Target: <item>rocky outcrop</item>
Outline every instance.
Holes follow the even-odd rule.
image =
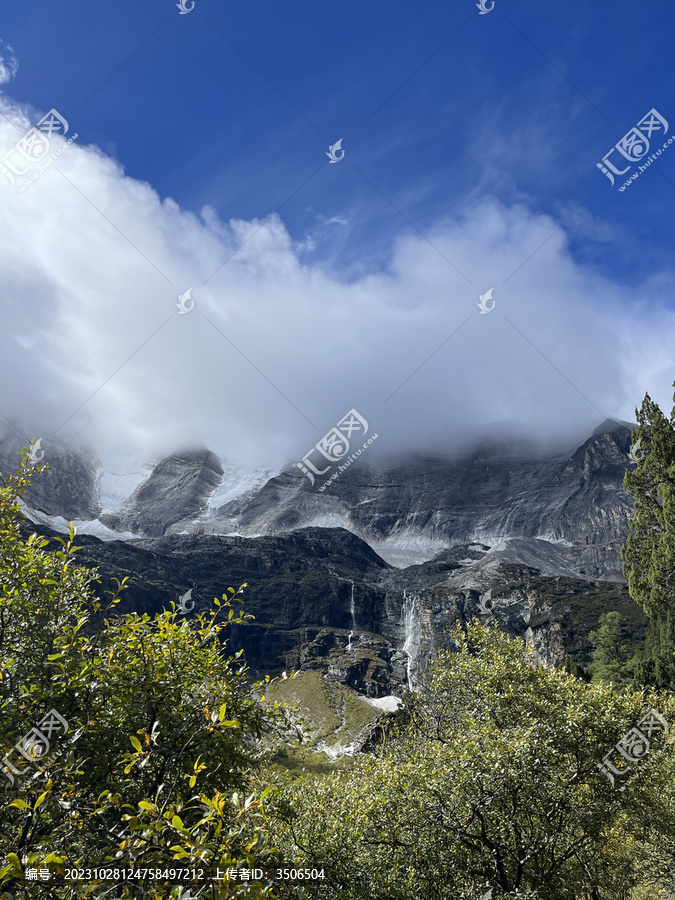
[[[353,465],[324,492],[317,491],[295,467],[270,478],[264,473],[224,472],[218,458],[206,449],[177,453],[107,490],[105,515],[100,513],[96,492],[98,462],[92,454],[76,454],[54,442],[45,458],[53,467],[53,476],[41,475],[30,492],[27,529],[66,528],[59,514],[76,520],[95,515],[102,541],[85,533],[94,524],[86,521],[78,536],[81,562],[101,568],[101,591],[113,588],[113,578],[131,578],[120,608],[153,614],[191,590],[198,612],[230,588],[246,583],[246,609],[256,617],[253,625],[233,628],[232,639],[257,674],[299,667],[376,698],[401,693],[416,682],[439,650],[453,649],[456,627],[476,617],[526,641],[541,662],[556,666],[568,655],[584,666],[590,659],[589,633],[603,612],[618,608],[629,621],[629,631],[639,640],[645,621],[641,609],[630,601],[621,573],[620,548],[627,532],[632,499],[621,488],[630,446],[629,424],[606,422],[572,452],[542,455],[515,441],[485,443],[454,459],[417,455],[376,467]],[[0,462],[19,446],[0,443]]]
[[[619,549],[625,539],[633,501],[622,489],[623,476],[627,467],[631,436],[630,425],[608,421],[572,453],[541,457],[525,445],[489,443],[455,460],[427,455],[412,456],[375,468],[364,463],[352,467],[320,494],[295,467],[272,479],[253,496],[235,499],[217,510],[207,524],[211,532],[251,534],[275,534],[313,525],[344,527],[366,540],[383,558],[400,566],[423,561],[456,544],[478,541],[494,546],[509,538],[540,539],[564,548],[568,566],[579,574],[597,578],[620,576]]]
[[[218,457],[209,450],[200,449],[175,454],[164,459],[155,466],[147,480],[137,488],[118,513],[101,515],[100,522],[114,531],[129,532],[143,536],[160,536],[172,525],[185,518],[197,518],[205,509],[210,496],[221,481],[223,470]]]
[[[105,514],[96,495],[93,459],[64,448],[50,447],[49,460],[53,472],[41,477],[30,498],[37,508],[54,516],[82,519],[90,515],[99,518],[80,529],[104,538],[155,537],[165,534],[225,535],[280,535],[309,527],[344,528],[366,541],[383,559],[401,568],[433,559],[438,553],[456,545],[480,542],[496,549],[506,541],[530,541],[521,545],[523,563],[527,554],[540,554],[531,564],[544,564],[543,571],[601,579],[621,579],[620,548],[625,539],[633,501],[622,489],[623,474],[629,464],[630,424],[606,421],[578,448],[555,454],[537,452],[525,442],[486,442],[454,458],[418,454],[370,467],[365,460],[349,468],[322,493],[294,466],[268,479],[263,472],[246,473],[225,465],[208,449],[176,453],[141,472],[130,496],[117,495],[120,508],[111,507],[111,496],[105,496]]]
[[[440,649],[454,649],[454,628],[476,617],[528,642],[535,649],[541,662],[556,666],[567,654],[587,665],[591,648],[588,635],[602,612],[617,609],[629,620],[629,630],[637,640],[644,633],[645,615],[629,598],[624,584],[558,575],[545,575],[528,565],[508,561],[508,541],[496,557],[486,544],[459,545],[426,563],[399,569],[386,564],[365,542],[344,529],[305,528],[286,535],[251,538],[212,536],[172,535],[129,542],[103,542],[90,536],[78,536],[80,562],[100,568],[99,593],[113,588],[113,578],[131,577],[119,609],[153,614],[171,605],[191,587],[196,613],[211,606],[213,598],[246,582],[245,607],[255,618],[253,625],[232,629],[234,649],[242,648],[252,669],[259,674],[299,668],[318,671],[373,698],[399,694],[416,681]],[[522,542],[516,542],[515,557],[523,553]]]
[[[381,636],[363,631],[340,631],[320,629],[312,640],[307,640],[296,645],[286,656],[286,668],[306,671],[319,670],[331,680],[344,684],[367,696],[376,698],[392,695],[401,695],[407,686],[407,675],[406,656]],[[304,637],[311,637],[309,632]]]
[[[40,438],[40,449],[36,451],[40,464],[48,466],[47,470],[35,476],[25,496],[25,500],[29,507],[52,517],[62,516],[65,521],[96,519],[101,512],[97,488],[97,472],[101,464],[94,451],[86,448],[74,449],[52,434]],[[0,438],[0,473],[6,478],[17,470],[21,463],[20,450],[30,444],[30,438],[23,439],[13,433],[9,433]],[[36,440],[41,436],[33,435]]]

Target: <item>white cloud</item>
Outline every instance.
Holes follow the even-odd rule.
[[[18,70],[18,61],[11,46],[4,44],[0,39],[0,85],[8,83],[12,80]]]
[[[132,457],[174,449],[177,444],[202,442],[228,458],[273,465],[300,458],[353,406],[370,421],[382,451],[447,447],[463,429],[495,421],[530,421],[545,433],[591,428],[604,414],[629,419],[646,390],[669,411],[675,314],[666,307],[675,281],[668,271],[637,292],[575,262],[557,222],[522,205],[508,207],[486,196],[427,232],[397,240],[387,270],[347,283],[304,261],[281,219],[221,222],[208,207],[199,217],[158,196],[151,186],[126,177],[120,165],[95,148],[82,146],[83,136],[23,194],[0,180],[0,267],[4,281],[0,358],[3,389],[0,410],[6,417],[66,436],[71,428],[86,432],[105,453]],[[489,315],[478,315],[477,298],[492,286],[496,307]],[[16,130],[0,118],[0,150],[16,143]],[[180,316],[174,303],[191,286],[195,308]],[[31,124],[15,110],[4,110],[24,132]]]

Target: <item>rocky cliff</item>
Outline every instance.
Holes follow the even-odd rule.
[[[377,466],[355,465],[324,492],[319,492],[293,467],[271,477],[243,477],[239,493],[232,488],[233,476],[214,454],[205,449],[179,452],[138,473],[112,501],[101,493],[102,475],[95,455],[44,442],[51,471],[40,476],[26,499],[26,529],[65,531],[66,519],[77,519],[82,562],[102,567],[102,590],[112,587],[112,577],[131,576],[122,607],[152,613],[176,601],[189,587],[199,610],[229,588],[247,582],[246,603],[256,623],[233,634],[255,671],[268,672],[297,667],[317,671],[375,698],[405,690],[440,649],[451,649],[454,626],[476,616],[526,640],[542,662],[555,666],[568,654],[584,665],[589,659],[588,633],[604,610],[620,609],[637,640],[645,626],[640,608],[630,601],[620,571],[620,553],[632,505],[621,486],[630,447],[630,428],[620,423],[606,422],[577,449],[541,457],[516,444],[485,443],[455,459],[419,455]],[[20,445],[5,440],[0,446],[0,464],[5,467]]]
[[[81,563],[100,567],[102,578],[98,591],[113,589],[113,578],[130,574],[130,585],[119,608],[152,614],[176,602],[189,587],[196,605],[193,616],[230,588],[246,583],[246,609],[255,616],[254,624],[233,630],[235,647],[243,647],[250,665],[260,674],[296,668],[317,670],[372,697],[400,694],[415,681],[439,649],[452,649],[454,626],[476,616],[531,644],[541,662],[555,666],[568,654],[584,665],[591,658],[588,634],[602,611],[619,610],[627,617],[636,640],[643,634],[645,621],[640,608],[629,599],[625,585],[559,575],[547,576],[527,565],[506,562],[510,542],[505,542],[496,559],[485,544],[460,545],[423,564],[400,569],[388,565],[363,541],[343,529],[304,528],[287,535],[252,538],[176,535],[130,542],[104,542],[90,536],[79,537]],[[515,542],[516,557],[521,551],[520,542]]]

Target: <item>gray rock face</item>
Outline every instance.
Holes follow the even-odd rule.
[[[196,612],[211,606],[213,598],[246,582],[245,603],[256,622],[233,630],[234,646],[243,648],[253,670],[259,673],[301,667],[315,669],[374,698],[401,693],[416,682],[438,651],[454,648],[455,628],[476,617],[530,643],[541,661],[554,666],[568,654],[587,665],[591,647],[587,636],[602,612],[619,609],[628,620],[630,633],[640,637],[646,620],[640,608],[629,599],[625,585],[563,576],[547,576],[525,564],[505,562],[509,544],[496,557],[485,544],[458,545],[424,564],[398,569],[387,565],[365,542],[343,529],[307,528],[283,535],[252,538],[213,536],[171,535],[128,542],[103,542],[91,536],[79,537],[81,563],[100,567],[102,580],[97,592],[113,589],[113,578],[131,577],[119,610],[155,614],[191,588]],[[523,554],[523,541],[517,541],[514,555]]]
[[[401,567],[430,560],[438,553],[460,543],[482,542],[495,550],[505,541],[522,540],[535,541],[516,558],[514,544],[509,545],[508,560],[541,567],[543,572],[601,579],[621,579],[620,550],[627,533],[632,500],[621,488],[631,441],[629,425],[607,421],[576,450],[555,455],[537,455],[524,444],[491,442],[455,459],[418,455],[370,468],[365,460],[345,471],[340,479],[320,492],[294,466],[265,481],[243,478],[238,496],[235,477],[226,475],[217,456],[206,449],[173,454],[154,466],[147,477],[118,509],[108,504],[104,515],[96,493],[94,457],[61,447],[50,451],[53,472],[43,477],[30,496],[41,511],[67,518],[95,518],[114,533],[147,537],[169,533],[264,535],[285,534],[304,527],[345,528],[369,543],[386,561]],[[8,456],[18,445],[0,444]],[[106,529],[92,530],[102,538]]]
[[[220,483],[223,473],[218,457],[206,448],[175,454],[166,458],[156,465],[149,478],[140,485],[118,513],[102,515],[99,520],[110,529],[130,532],[144,536],[157,536],[163,534],[167,528],[180,520],[198,518],[205,508],[209,497]]]
[[[580,447],[570,454],[544,458],[523,455],[523,449],[513,445],[486,446],[456,460],[419,455],[379,469],[353,465],[321,494],[295,469],[270,480],[254,497],[232,502],[217,512],[212,529],[247,534],[279,533],[311,525],[342,526],[363,538],[386,559],[397,563],[396,555],[405,561],[407,547],[419,561],[427,560],[444,547],[478,540],[491,545],[513,538],[541,539],[560,544],[569,569],[590,577],[620,578],[619,551],[627,533],[632,500],[621,488],[630,446],[630,428],[607,421]]]
[[[32,508],[51,516],[61,516],[67,521],[79,519],[87,520],[96,519],[101,512],[96,485],[96,477],[100,462],[93,450],[82,448],[75,450],[54,436],[46,435],[41,440],[40,452],[44,454],[39,461],[40,465],[46,465],[50,468],[35,478],[25,495],[25,502]],[[6,478],[19,468],[21,463],[20,450],[29,445],[30,441],[8,432],[0,440],[0,472]]]
[[[29,502],[47,514],[75,518],[96,517],[116,534],[133,533],[137,539],[103,541],[85,535],[78,539],[84,564],[101,566],[102,590],[111,589],[113,577],[131,576],[122,608],[154,613],[192,588],[198,611],[227,589],[247,582],[246,606],[255,617],[254,625],[233,632],[255,672],[269,672],[300,666],[322,670],[325,675],[377,698],[413,686],[438,651],[454,648],[454,628],[476,617],[526,641],[541,661],[554,666],[568,654],[584,666],[591,656],[588,635],[603,611],[620,610],[638,639],[646,624],[641,609],[630,600],[621,573],[620,550],[626,535],[633,501],[621,488],[631,441],[629,424],[605,422],[577,449],[555,455],[535,455],[524,446],[493,441],[455,459],[418,455],[377,467],[355,464],[321,493],[294,467],[269,479],[243,476],[238,497],[231,487],[239,475],[224,475],[219,459],[206,449],[173,454],[155,466],[117,511],[110,503],[102,516],[96,493],[96,458],[53,446],[45,458],[55,469],[50,483],[41,475]]]
[[[321,629],[313,639],[310,631],[306,636],[308,640],[292,649],[286,656],[286,665],[288,669],[310,670],[315,669],[324,673],[329,679],[351,687],[367,696],[375,698],[393,695],[400,696],[407,686],[407,657],[381,636],[366,632],[355,632],[351,630],[347,633],[328,629]]]

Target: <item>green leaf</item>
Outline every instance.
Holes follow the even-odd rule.
[[[32,809],[25,801],[20,799],[13,800],[9,805],[22,809]],[[9,854],[10,856],[14,854]],[[18,861],[18,856],[17,859]]]
[[[142,752],[142,746],[139,740],[139,739],[134,736],[131,736],[130,739],[131,742],[134,747],[139,753]]]

